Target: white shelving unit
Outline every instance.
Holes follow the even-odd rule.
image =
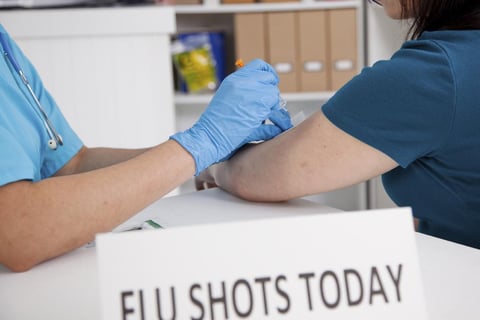
[[[361,8],[362,1],[355,0],[321,1],[305,0],[293,2],[263,3],[228,4],[223,4],[217,0],[206,0],[204,4],[192,5],[178,5],[174,7],[177,14],[191,14],[214,13],[228,13],[251,12],[281,11],[327,9],[354,8]]]
[[[321,92],[309,92],[287,93],[281,96],[288,101],[295,101],[299,102],[306,101],[325,101],[329,99],[335,92],[329,91],[325,91]],[[175,101],[176,105],[183,105],[208,104],[213,96],[213,94],[195,94],[179,93],[175,93]]]
[[[192,5],[178,5],[174,6],[176,15],[177,25],[177,33],[186,32],[194,30],[220,30],[225,33],[225,41],[227,42],[226,53],[227,60],[234,61],[233,34],[233,16],[235,13],[250,12],[270,12],[293,11],[322,10],[349,8],[353,8],[357,10],[357,61],[359,62],[357,66],[358,72],[363,68],[365,59],[364,32],[364,8],[362,0],[344,0],[330,1],[322,0],[318,1],[310,0],[303,0],[294,2],[262,3],[232,4],[222,4],[220,0],[204,0],[204,4]],[[334,92],[305,92],[303,93],[287,93],[283,95],[290,105],[295,104],[299,104],[306,105],[314,103],[323,103],[331,97]],[[177,93],[175,96],[175,102],[176,106],[192,106],[197,107],[209,102],[211,98],[212,94],[189,94]]]
[[[223,5],[217,0],[205,0],[204,5],[197,5],[175,6],[177,17],[177,29],[181,31],[200,21],[199,17],[206,14],[225,24],[224,18],[231,19],[228,15],[237,12],[249,12],[303,10],[357,8],[358,34],[358,61],[364,61],[364,65],[359,65],[359,70],[367,65],[371,65],[379,60],[388,59],[401,45],[406,38],[406,34],[408,27],[407,23],[388,18],[381,7],[374,5],[363,6],[363,1],[325,1],[303,0],[298,2],[282,3],[231,4]],[[379,177],[371,180],[366,188],[355,186],[348,189],[312,197],[335,207],[347,209],[358,206],[354,199],[364,196],[369,199],[358,208],[367,207],[372,209],[394,207],[395,205],[385,192]],[[198,116],[211,99],[212,94],[198,95],[175,94],[175,100],[177,117],[177,127],[186,127],[195,120],[194,111]],[[287,93],[282,96],[289,102],[288,107],[292,114],[302,111],[307,115],[313,112],[332,96],[335,92],[309,92],[307,93]],[[183,24],[182,16],[187,17],[188,21]]]
[[[189,32],[193,30],[211,30],[224,32],[227,44],[226,51],[227,61],[234,61],[234,50],[233,46],[234,40],[233,18],[235,13],[250,12],[272,12],[340,9],[356,9],[357,33],[357,68],[359,72],[363,68],[365,59],[364,16],[364,6],[362,0],[315,1],[311,0],[305,0],[294,2],[238,4],[223,4],[218,0],[204,0],[204,4],[194,5],[179,5],[175,6],[177,26],[177,32]],[[212,94],[195,94],[175,93],[176,122],[177,130],[183,130],[189,128],[195,121],[212,98]],[[310,197],[310,199],[316,201],[345,210],[354,210],[365,209],[367,205],[367,192],[366,183],[354,186],[333,192]],[[318,110],[334,93],[330,91],[324,92],[313,92],[281,93],[287,101],[287,107],[293,116],[301,112],[307,116]],[[181,192],[194,191],[193,181],[189,181],[181,187]]]

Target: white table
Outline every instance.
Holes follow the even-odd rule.
[[[0,319],[30,320],[34,319],[63,320],[87,319],[91,320],[100,319],[100,313],[95,247],[79,249],[60,257],[44,263],[27,272],[14,274],[0,265]],[[417,233],[417,243],[429,318],[435,320],[451,319],[476,320],[480,315],[479,293],[480,289],[480,250],[474,249]],[[218,222],[247,219],[254,219],[295,214],[331,213],[337,210],[304,199],[300,199],[284,203],[269,204],[245,202],[216,189],[167,198],[159,201],[119,227],[126,228],[153,215],[165,227],[173,227],[181,225]],[[242,210],[228,210],[233,208]]]

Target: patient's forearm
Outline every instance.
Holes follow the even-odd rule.
[[[301,160],[288,155],[291,149],[282,147],[285,143],[279,137],[279,141],[271,141],[258,145],[247,147],[237,153],[233,158],[226,162],[215,166],[209,170],[216,184],[223,189],[242,198],[252,201],[282,201],[302,196],[308,193],[308,188],[303,187],[298,183],[305,183],[301,179],[297,179],[294,175],[299,173],[293,167],[297,166],[296,162]]]
[[[333,125],[321,112],[317,112],[298,126],[273,139],[258,145],[248,147],[240,151],[228,161],[212,168],[210,171],[218,186],[240,197],[254,201],[280,201],[318,193],[330,191],[362,182],[395,168],[398,164],[386,155],[346,133]]]

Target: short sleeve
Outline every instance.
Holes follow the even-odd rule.
[[[19,142],[12,134],[3,127],[0,126],[0,186],[1,186],[10,182],[22,180],[38,180],[40,177],[39,173],[35,173],[35,166],[31,159]]]
[[[73,157],[78,153],[83,144],[64,117],[50,94],[45,88],[35,69],[19,48],[11,39],[0,24],[0,31],[6,35],[16,60],[27,77],[35,94],[56,130],[63,137],[64,145],[52,151],[48,146],[49,136],[43,119],[33,98],[29,91],[10,62],[6,59],[0,59],[0,186],[16,181],[23,180],[37,181],[51,176],[61,168]]]
[[[59,109],[56,105],[55,102],[48,92],[44,92],[44,101],[48,101],[48,104],[52,106],[50,114],[50,118],[56,129],[61,136],[64,143],[63,145],[59,147],[54,151],[49,149],[46,142],[42,141],[41,147],[44,151],[43,156],[43,163],[41,171],[41,177],[44,178],[49,177],[54,174],[66,164],[70,159],[76,155],[83,145],[83,143],[76,133],[72,128]]]
[[[432,155],[444,144],[450,133],[455,111],[455,89],[452,69],[445,53],[434,41],[416,40],[406,42],[389,61],[381,61],[365,69],[337,92],[322,108],[325,115],[334,125],[351,135],[388,155],[404,168],[411,163],[421,157]]]

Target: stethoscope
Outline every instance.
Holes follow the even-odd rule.
[[[15,70],[19,75],[22,81],[28,90],[35,103],[37,107],[37,113],[42,121],[50,138],[48,141],[48,147],[53,150],[56,150],[58,145],[63,145],[63,141],[62,137],[58,134],[45,111],[45,110],[34,92],[29,82],[17,61],[15,59],[9,44],[6,39],[5,34],[0,32],[0,42],[4,51],[4,55],[11,64]]]

